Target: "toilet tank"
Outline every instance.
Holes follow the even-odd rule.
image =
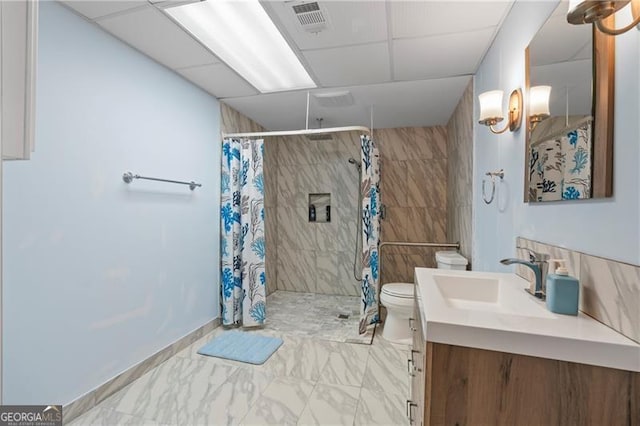
[[[436,254],[437,269],[462,270],[466,270],[468,261],[464,256],[455,251],[437,251]]]

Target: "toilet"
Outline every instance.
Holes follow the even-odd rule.
[[[382,332],[382,336],[385,340],[395,343],[409,345],[411,344],[412,336],[408,321],[413,312],[413,302],[414,284],[410,283],[387,283],[382,286],[380,297],[380,302],[387,310],[387,314]],[[436,253],[436,261],[439,269],[460,270],[465,270],[467,266],[468,262],[465,257],[454,251],[440,251]]]

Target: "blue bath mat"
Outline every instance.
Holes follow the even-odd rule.
[[[244,332],[229,331],[231,332],[225,332],[215,338],[200,349],[198,353],[202,355],[217,357],[232,360],[259,365],[264,363],[283,343],[283,339]]]

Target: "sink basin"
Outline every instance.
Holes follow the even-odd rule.
[[[464,302],[474,302],[490,304],[496,304],[498,301],[499,285],[499,281],[496,279],[469,277],[462,277],[434,275],[433,277],[440,292],[446,300],[452,304]]]
[[[484,278],[469,276],[438,275],[434,274],[433,279],[439,292],[447,306],[454,309],[484,311],[510,315],[543,318],[552,318],[556,316],[537,303],[523,303],[518,306],[514,305],[511,299],[505,294],[514,291],[513,285],[508,285],[498,278]],[[529,296],[525,294],[524,289],[520,289],[524,296]]]

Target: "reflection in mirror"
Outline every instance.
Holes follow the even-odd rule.
[[[575,26],[567,23],[568,2],[562,1],[549,19],[536,35],[529,46],[529,87],[544,85],[552,86],[549,104],[550,116],[534,126],[529,135],[528,188],[528,201],[553,201],[592,198],[593,142],[593,120],[594,114],[592,66],[592,25]]]

